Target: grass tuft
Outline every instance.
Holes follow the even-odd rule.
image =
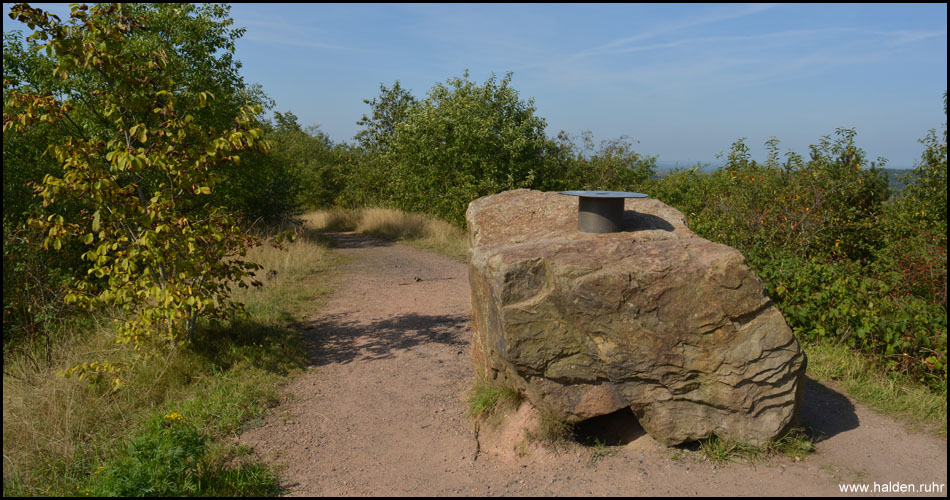
[[[561,444],[566,443],[573,433],[573,425],[564,421],[550,408],[542,407],[538,409],[539,413],[539,418],[538,425],[533,429],[525,429],[525,436],[528,440],[540,442],[545,445],[554,446]]]
[[[802,428],[793,429],[777,440],[770,441],[760,446],[748,444],[714,435],[699,442],[700,450],[706,458],[717,463],[736,462],[740,459],[753,464],[775,455],[782,454],[796,461],[803,459],[808,455],[815,452],[813,441]]]
[[[469,410],[469,415],[475,419],[488,415],[493,415],[502,408],[509,407],[515,407],[521,402],[522,398],[521,394],[514,389],[508,386],[499,384],[494,384],[481,377],[477,377],[473,385],[468,394]]]
[[[797,428],[791,430],[779,439],[766,443],[765,448],[768,453],[773,454],[782,454],[791,459],[800,460],[806,456],[816,452],[814,445],[814,441],[809,434],[804,428]]]

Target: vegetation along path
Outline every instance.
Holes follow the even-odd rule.
[[[522,434],[493,443],[476,443],[474,426],[467,412],[466,393],[474,380],[470,354],[470,292],[465,264],[441,255],[354,233],[327,233],[337,241],[336,251],[348,257],[333,297],[325,307],[307,317],[302,331],[311,346],[311,366],[287,386],[288,398],[263,424],[240,435],[241,443],[254,446],[268,461],[284,465],[282,482],[289,495],[750,495],[841,495],[841,484],[945,485],[934,494],[946,496],[947,450],[946,439],[909,431],[903,424],[857,404],[830,387],[807,380],[802,418],[816,436],[815,453],[799,461],[780,455],[753,464],[743,461],[716,463],[687,447],[665,448],[639,431],[626,434],[625,445],[592,447],[567,442],[555,448],[526,444]]]

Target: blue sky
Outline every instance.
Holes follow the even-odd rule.
[[[410,5],[320,4],[233,4],[231,13],[236,25],[248,29],[235,51],[247,83],[259,83],[281,111],[293,111],[304,125],[317,125],[336,142],[350,141],[359,129],[355,122],[370,108],[361,101],[378,95],[380,82],[389,86],[396,80],[420,98],[435,84],[468,71],[476,82],[513,71],[513,85],[523,99],[534,98],[537,114],[547,120],[547,133],[592,131],[597,141],[625,135],[638,142],[638,152],[659,156],[661,164],[712,161],[739,137],[746,137],[754,158],[765,158],[763,143],[772,135],[781,140],[780,149],[807,155],[808,146],[839,127],[856,127],[858,144],[873,158],[884,156],[891,167],[912,167],[924,147],[917,142],[931,129],[944,127],[943,95],[947,87],[947,4],[742,5],[558,4],[414,4]],[[4,15],[4,31],[18,26]],[[66,6],[35,5],[66,13]]]

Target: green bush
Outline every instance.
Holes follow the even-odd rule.
[[[767,291],[801,341],[838,343],[880,358],[883,369],[904,372],[935,389],[946,385],[946,222],[933,222],[932,210],[920,208],[924,202],[929,208],[939,201],[921,201],[920,194],[889,201],[886,179],[873,163],[868,166],[864,152],[854,145],[854,130],[839,129],[833,142],[828,136],[812,147],[809,161],[789,152],[785,164],[778,164],[777,140],[769,140],[769,161],[762,165],[751,160],[742,139],[733,144],[724,168],[706,175],[695,169],[675,172],[649,185],[651,195],[680,209],[687,216],[691,228],[703,237],[738,248],[766,285]],[[940,179],[940,166],[917,169],[925,179],[917,186],[929,186]],[[939,153],[925,152],[924,163],[935,161]]]
[[[260,463],[246,463],[240,460],[235,464],[229,464],[231,457],[241,454],[241,450],[224,452],[225,457],[211,446],[211,439],[194,424],[177,412],[156,415],[149,421],[145,430],[130,439],[124,455],[107,462],[95,470],[90,484],[76,486],[79,493],[95,496],[253,496],[274,495],[279,492],[278,479],[275,474]]]
[[[532,185],[542,166],[541,158],[544,142],[544,120],[535,116],[534,102],[520,100],[517,91],[510,86],[511,73],[498,83],[493,75],[482,86],[472,82],[466,73],[460,78],[449,79],[446,84],[437,84],[430,90],[427,98],[409,109],[408,116],[396,125],[388,150],[382,156],[392,167],[392,200],[396,207],[406,210],[429,213],[459,224],[464,223],[464,213],[469,202],[481,196]]]
[[[644,156],[633,149],[634,142],[626,136],[615,139],[601,141],[597,149],[591,131],[585,131],[578,138],[561,131],[555,139],[546,141],[544,156],[545,164],[534,187],[538,189],[550,191],[565,190],[611,190],[620,191],[639,190],[656,171],[656,156]]]

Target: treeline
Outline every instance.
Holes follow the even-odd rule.
[[[269,181],[284,187],[289,205],[268,206],[245,212],[250,217],[279,218],[295,211],[336,206],[348,208],[377,205],[433,215],[463,226],[465,209],[472,199],[510,189],[525,188],[549,190],[606,186],[611,189],[642,184],[656,171],[655,158],[635,152],[632,141],[625,137],[596,144],[590,131],[573,138],[563,131],[554,138],[545,137],[546,121],[536,115],[532,100],[521,100],[508,75],[499,81],[494,75],[482,84],[471,81],[467,73],[434,86],[424,100],[414,97],[397,82],[390,87],[380,86],[380,95],[364,101],[372,110],[357,122],[362,127],[353,144],[334,143],[316,127],[302,128],[293,112],[276,112],[273,122],[265,124],[268,139],[274,146],[268,161],[283,170]]]
[[[396,82],[365,101],[370,108],[353,143],[335,143],[316,127],[303,128],[290,110],[264,117],[274,106],[261,89],[244,83],[233,55],[235,41],[244,31],[232,28],[226,7],[139,5],[130,8],[149,19],[149,29],[129,32],[130,49],[167,54],[161,74],[175,84],[167,86],[179,110],[190,110],[195,123],[209,131],[225,131],[242,115],[260,132],[269,150],[241,149],[239,159],[209,165],[210,191],[197,207],[219,206],[246,226],[275,223],[314,208],[382,206],[429,214],[462,226],[467,203],[478,197],[520,187],[542,190],[597,189],[644,192],[683,211],[696,233],[737,248],[766,283],[769,293],[801,340],[842,343],[883,360],[886,369],[906,373],[936,389],[946,388],[946,128],[922,139],[924,151],[904,196],[891,198],[881,159],[872,163],[855,143],[856,131],[843,128],[813,144],[807,156],[779,151],[777,138],[767,141],[768,155],[764,163],[752,160],[742,139],[733,144],[722,169],[709,173],[687,168],[653,180],[657,157],[639,153],[627,137],[597,142],[589,132],[574,137],[562,131],[550,137],[531,99],[522,99],[511,85],[511,74],[477,83],[465,74],[434,85],[425,96],[414,96]],[[66,199],[53,210],[33,193],[51,178],[64,178],[64,164],[44,151],[78,133],[109,136],[105,128],[98,128],[95,108],[88,106],[103,90],[96,78],[62,80],[54,77],[55,60],[14,32],[4,36],[4,349],[35,350],[50,336],[50,326],[65,315],[62,298],[89,267],[82,239],[64,240],[58,252],[43,249],[50,232],[31,222],[57,215],[88,214],[97,209],[88,198]],[[11,91],[54,96],[75,106],[68,121],[6,131]],[[158,193],[163,181],[144,179],[129,184]],[[84,280],[88,287],[106,287],[107,281]]]

